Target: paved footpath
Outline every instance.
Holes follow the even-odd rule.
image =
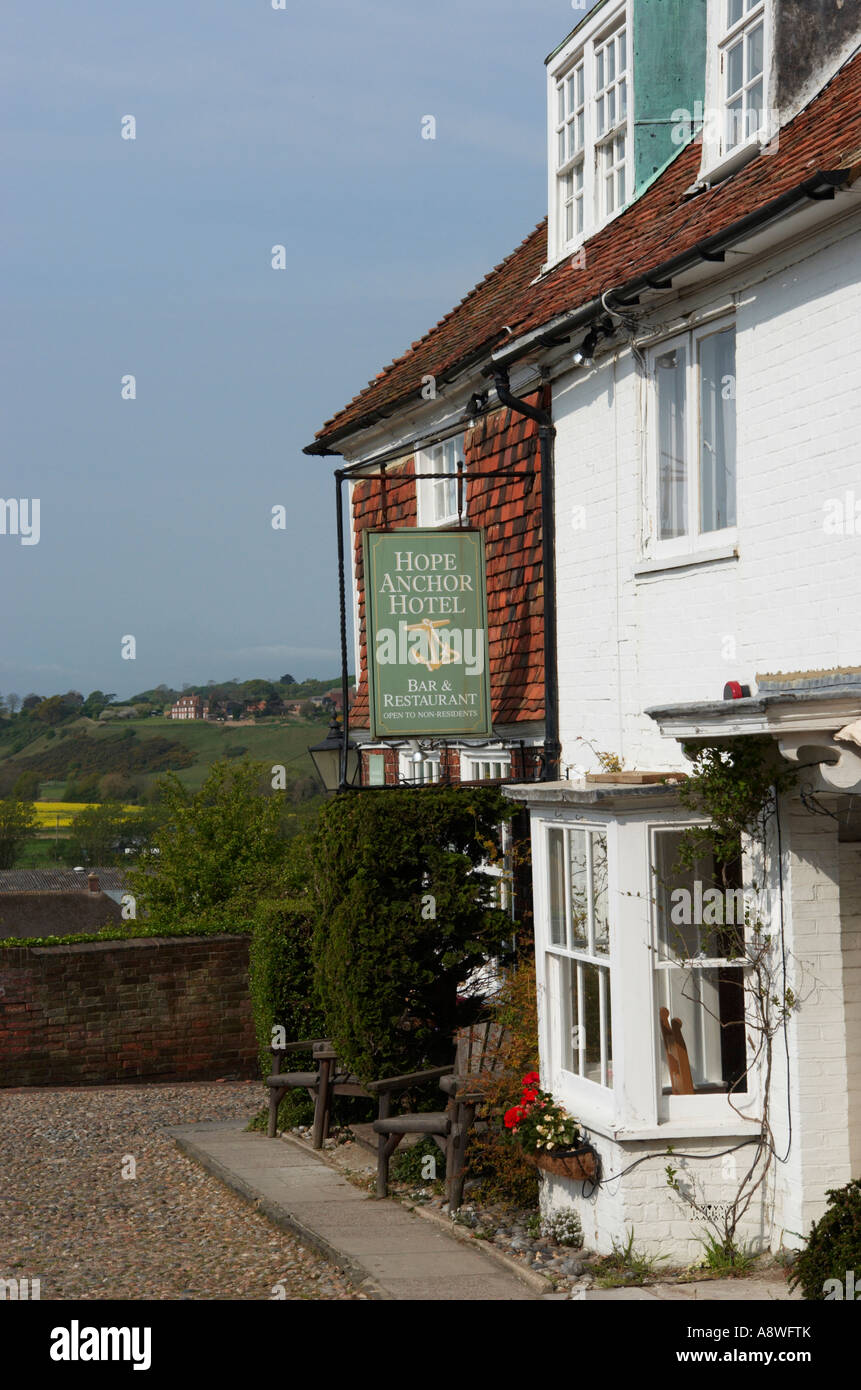
[[[513,1271],[510,1261],[486,1246],[451,1233],[443,1225],[394,1200],[378,1201],[342,1174],[338,1164],[368,1178],[375,1170],[374,1158],[366,1153],[343,1164],[345,1151],[336,1149],[327,1159],[290,1136],[271,1140],[258,1133],[247,1134],[234,1122],[182,1126],[170,1130],[179,1147],[279,1226],[300,1236],[304,1244],[327,1256],[369,1298],[401,1300],[632,1301],[783,1301],[790,1297],[785,1282],[733,1279],[622,1288],[553,1292],[551,1283],[530,1270]]]
[[[372,1198],[298,1141],[268,1138],[258,1133],[245,1133],[233,1122],[176,1127],[170,1130],[181,1150],[254,1204],[276,1224],[299,1235],[303,1242],[329,1257],[373,1298],[397,1300],[535,1300],[539,1297],[524,1282],[477,1249],[468,1248],[396,1202]]]

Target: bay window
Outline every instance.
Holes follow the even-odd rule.
[[[557,808],[546,805],[546,793],[518,788],[518,798],[532,802],[537,974],[542,1083],[588,1128],[616,1138],[657,1138],[666,1135],[747,1133],[759,1106],[757,1061],[748,1037],[746,935],[750,931],[742,888],[741,857],[732,865],[716,865],[708,838],[694,864],[680,868],[679,851],[688,822],[672,788],[604,786],[597,792],[589,788],[562,791]]]

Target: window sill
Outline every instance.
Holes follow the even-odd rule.
[[[607,1121],[591,1122],[581,1114],[581,1123],[588,1132],[618,1143],[629,1143],[663,1141],[672,1142],[679,1139],[694,1140],[698,1139],[755,1138],[759,1132],[760,1121],[756,1117],[745,1123],[734,1116],[726,1120],[711,1118],[699,1124],[688,1120],[667,1121],[661,1124],[632,1128],[619,1127]]]
[[[686,569],[717,562],[730,561],[737,561],[739,557],[737,545],[733,543],[706,550],[696,551],[644,561],[635,566],[633,572],[635,578],[645,577],[679,569]]]

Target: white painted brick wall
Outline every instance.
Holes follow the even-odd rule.
[[[719,698],[728,678],[754,686],[756,674],[861,664],[861,534],[827,535],[823,525],[825,502],[852,492],[861,499],[861,234],[857,232],[831,244],[804,245],[797,264],[740,293],[737,314],[738,560],[636,578],[642,527],[641,385],[630,355],[558,381],[555,388],[560,705],[563,763],[596,766],[592,746],[621,755],[627,768],[682,768],[682,753],[642,712],[651,705]],[[787,939],[791,977],[804,999],[788,1030],[789,1098],[783,1038],[776,1040],[772,1111],[776,1148],[788,1161],[775,1165],[772,1188],[750,1211],[742,1238],[796,1246],[825,1208],[824,1189],[844,1184],[861,1166],[861,846],[838,845],[834,820],[812,816],[795,796],[782,809]],[[696,1258],[704,1228],[666,1187],[665,1159],[655,1158],[585,1201],[577,1185],[546,1179],[543,1202],[578,1206],[589,1246],[606,1252],[634,1226],[637,1244],[680,1261]],[[659,1152],[662,1145],[619,1145],[597,1138],[606,1173],[618,1172],[642,1152]],[[710,1201],[729,1193],[718,1163],[692,1165]],[[711,1152],[727,1147],[727,1140],[676,1142],[678,1150]],[[578,505],[586,509],[586,528],[574,529],[571,514]],[[724,660],[724,638],[735,638],[736,658]]]
[[[756,673],[861,664],[861,535],[828,536],[823,529],[824,503],[853,491],[861,499],[861,233],[828,246],[744,293],[737,314],[737,364],[739,561],[634,578],[640,543],[642,447],[639,406],[640,385],[630,356],[560,379],[555,386],[560,704],[564,762],[595,765],[581,737],[623,756],[628,767],[679,767],[684,764],[675,742],[663,740],[642,711],[650,705],[719,698],[728,678],[754,686]],[[726,635],[736,638],[737,658],[725,661],[721,646]],[[571,517],[576,506],[586,508],[586,527],[575,531]]]

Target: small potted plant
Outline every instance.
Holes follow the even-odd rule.
[[[506,1111],[503,1124],[521,1146],[526,1160],[541,1169],[558,1176],[580,1181],[592,1178],[596,1175],[597,1156],[591,1146],[585,1144],[579,1122],[557,1103],[549,1093],[540,1089],[538,1072],[529,1072],[522,1079],[522,1095],[520,1103]]]

